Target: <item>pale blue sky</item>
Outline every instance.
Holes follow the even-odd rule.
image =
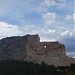
[[[0,39],[1,39],[5,37],[15,36],[18,35],[35,34],[39,34],[40,38],[41,36],[41,41],[53,41],[57,40],[61,43],[65,44],[67,52],[68,55],[70,56],[75,57],[75,53],[74,50],[75,52],[74,43],[75,42],[74,39],[75,37],[73,36],[75,35],[74,30],[75,30],[74,27],[74,20],[75,22],[74,16],[75,18],[74,7],[75,7],[74,4],[75,3],[74,0],[0,0]]]

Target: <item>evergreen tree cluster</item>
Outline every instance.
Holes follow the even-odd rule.
[[[0,75],[75,75],[75,64],[71,64],[71,66],[60,66],[56,67],[52,65],[51,66],[46,64],[47,63],[43,62],[40,64],[35,63],[37,64],[35,64],[31,62],[23,61],[17,61],[11,60],[13,61],[0,61]]]

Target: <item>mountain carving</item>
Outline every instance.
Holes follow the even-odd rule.
[[[53,42],[40,42],[40,37],[37,35],[28,35],[30,34],[23,36],[22,37],[18,36],[8,37],[0,40],[0,61],[3,60],[12,60],[27,61],[31,61],[35,63],[39,63],[44,62],[50,65],[61,66],[68,66],[72,64],[70,63],[75,63],[75,59],[73,58],[68,58],[70,57],[66,56],[66,53],[65,46],[57,41]]]

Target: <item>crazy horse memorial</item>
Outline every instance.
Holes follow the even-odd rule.
[[[30,61],[35,63],[39,63],[40,64],[42,62],[44,62],[48,64],[48,65],[63,66],[69,66],[72,64],[70,63],[75,63],[75,59],[73,58],[68,57],[66,54],[65,46],[57,41],[53,42],[40,42],[40,37],[37,35],[29,35],[29,34],[21,37],[19,36],[14,36],[5,38],[0,40],[0,61],[3,60],[13,60],[11,59],[16,60],[22,61],[20,60],[25,61]]]

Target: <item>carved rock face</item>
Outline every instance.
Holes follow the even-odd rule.
[[[57,42],[40,42],[40,39],[38,35],[25,35],[27,36],[19,37],[21,36],[9,37],[5,38],[1,40],[0,41],[0,60],[13,60],[11,59],[16,60],[21,60],[25,61],[23,60],[31,61],[37,63],[35,62],[39,63],[43,62],[43,61],[50,65],[52,64],[58,66],[66,65],[67,62],[69,59],[69,63],[67,65],[69,65],[71,64],[73,59],[68,58],[66,55],[65,47],[64,45]],[[64,61],[65,59],[65,63]],[[71,63],[70,61],[71,60]]]

